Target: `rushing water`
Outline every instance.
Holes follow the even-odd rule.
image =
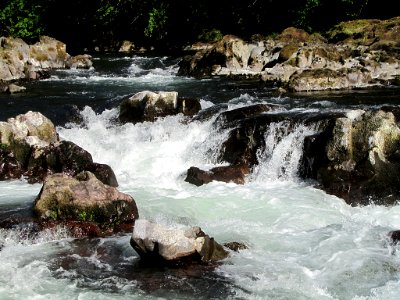
[[[206,169],[216,165],[219,146],[228,133],[212,127],[213,120],[185,123],[182,116],[167,117],[154,123],[117,124],[118,105],[123,97],[144,90],[176,90],[180,95],[200,98],[203,109],[221,103],[227,103],[229,109],[256,103],[280,104],[291,110],[330,110],[398,103],[397,89],[343,93],[307,94],[289,97],[278,96],[272,87],[266,87],[254,82],[233,82],[220,79],[198,80],[176,76],[178,59],[166,57],[130,57],[106,56],[95,58],[93,70],[66,70],[53,72],[50,79],[29,84],[27,94],[0,95],[0,120],[31,110],[41,111],[55,123],[61,139],[73,141],[90,152],[96,162],[109,164],[116,173],[120,190],[133,196],[138,206],[140,217],[173,227],[198,226],[221,243],[236,241],[246,244],[248,249],[233,253],[216,268],[159,268],[143,266],[129,243],[130,235],[122,234],[106,238],[72,239],[65,228],[37,232],[29,219],[32,204],[42,185],[29,185],[23,180],[0,182],[0,221],[16,215],[27,221],[11,228],[0,228],[0,299],[377,299],[400,299],[400,249],[390,245],[386,234],[391,230],[400,228],[400,205],[388,207],[379,206],[351,207],[342,200],[313,187],[313,183],[301,181],[297,176],[303,138],[316,130],[300,125],[289,133],[284,122],[273,124],[265,135],[266,145],[264,152],[258,153],[260,163],[248,177],[244,185],[216,182],[198,187],[184,181],[186,171],[191,165]]]

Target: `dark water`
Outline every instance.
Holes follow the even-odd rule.
[[[357,107],[387,105],[400,105],[400,88],[393,87],[345,91],[316,92],[280,95],[275,86],[266,85],[256,80],[248,81],[235,81],[218,78],[200,80],[175,76],[180,58],[162,57],[129,57],[118,55],[93,56],[93,69],[80,71],[68,70],[50,71],[51,78],[47,80],[31,81],[24,84],[28,90],[24,93],[11,95],[5,94],[0,94],[0,121],[31,110],[39,111],[48,117],[57,125],[62,125],[70,121],[75,121],[79,112],[84,106],[89,105],[95,111],[99,113],[106,109],[117,107],[123,97],[145,90],[160,91],[177,91],[181,97],[192,97],[209,101],[215,104],[226,102],[246,94],[257,99],[261,102],[267,99],[271,102],[282,104],[289,108],[304,107],[316,108],[320,107]]]

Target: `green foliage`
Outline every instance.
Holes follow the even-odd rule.
[[[57,38],[68,44],[69,49],[75,47],[79,49],[103,46],[111,49],[124,40],[130,40],[138,44],[167,47],[194,42],[199,39],[207,41],[214,41],[221,38],[221,33],[237,35],[243,38],[249,38],[255,34],[266,36],[272,33],[279,33],[287,27],[292,26],[304,29],[310,33],[317,31],[324,32],[343,21],[374,18],[387,19],[398,15],[397,10],[390,9],[393,0],[305,0],[287,1],[275,0],[223,1],[205,0],[199,1],[177,0],[173,1],[159,0],[70,0],[65,3],[59,0],[0,0],[0,36],[8,36],[19,37],[31,41],[44,34]]]
[[[320,0],[306,0],[304,5],[299,11],[298,9],[297,18],[295,21],[295,25],[308,31],[311,32],[312,30],[310,22],[310,15],[314,13],[317,7],[321,4]]]
[[[145,28],[144,33],[146,37],[155,37],[156,35],[160,38],[161,38],[166,35],[165,28],[168,18],[166,5],[163,4],[165,3],[161,3],[160,7],[156,8],[156,7],[151,10],[149,14],[149,18],[147,27]]]
[[[198,39],[206,42],[212,42],[220,40],[223,38],[223,35],[221,31],[216,29],[213,29],[209,30],[203,30],[201,34],[198,37]]]
[[[304,0],[299,2],[298,6],[295,7],[294,20],[294,25],[307,31],[312,32],[319,29],[326,29],[342,21],[357,19],[361,17],[363,12],[366,8],[369,0]]]
[[[23,0],[10,0],[0,6],[0,35],[17,37],[29,40],[38,38],[43,32],[43,28],[41,25],[41,8],[40,4],[31,3],[35,1]]]

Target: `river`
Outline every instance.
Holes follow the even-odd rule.
[[[139,257],[129,244],[130,234],[120,234],[105,238],[73,239],[63,227],[36,233],[33,223],[25,222],[11,228],[0,228],[0,299],[281,299],[400,299],[400,261],[399,246],[390,246],[387,234],[390,230],[400,229],[400,205],[352,207],[340,199],[314,187],[314,183],[301,180],[296,174],[301,154],[302,137],[313,133],[313,128],[300,127],[286,136],[275,139],[284,123],[272,125],[265,138],[271,155],[260,154],[261,162],[246,179],[245,185],[215,182],[198,187],[184,181],[186,170],[192,166],[207,169],[219,164],[217,157],[219,147],[227,132],[214,130],[213,119],[201,122],[183,122],[183,116],[169,116],[153,123],[121,124],[117,123],[118,105],[125,96],[144,90],[161,91],[177,91],[179,95],[199,98],[203,109],[224,102],[231,109],[257,103],[280,104],[290,110],[306,110],[325,111],[400,103],[399,90],[394,88],[291,95],[278,95],[274,87],[248,81],[230,81],[219,78],[201,80],[176,76],[179,58],[112,55],[93,56],[93,68],[89,70],[53,70],[49,79],[29,82],[26,93],[12,95],[0,94],[0,121],[31,110],[41,112],[54,122],[61,139],[72,141],[92,153],[94,162],[110,164],[117,177],[120,191],[130,194],[136,201],[140,217],[171,227],[199,226],[220,243],[235,241],[243,243],[249,248],[233,253],[216,268],[156,268],[141,265]],[[41,188],[41,184],[29,184],[24,179],[0,182],[0,221],[13,215],[29,215],[34,200]]]

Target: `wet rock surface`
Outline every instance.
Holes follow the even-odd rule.
[[[252,172],[260,162],[260,158],[268,157],[268,150],[272,141],[267,141],[267,136],[271,134],[271,128],[275,128],[274,144],[296,130],[299,126],[306,126],[313,129],[315,133],[304,137],[299,141],[302,145],[302,151],[298,174],[301,178],[316,180],[315,186],[344,199],[349,205],[367,205],[371,203],[389,205],[395,204],[399,195],[400,161],[398,151],[400,143],[400,129],[398,125],[398,108],[394,106],[383,106],[382,109],[374,108],[363,110],[312,111],[287,111],[282,107],[276,107],[272,110],[264,106],[249,107],[222,111],[217,110],[214,124],[215,128],[230,129],[230,133],[220,146],[218,156],[218,163],[230,165],[202,170],[194,166],[188,169],[185,180],[190,183],[199,186],[215,180],[242,184],[246,175]]]
[[[124,285],[124,290],[127,294],[140,292],[144,296],[180,299],[227,299],[235,296],[235,289],[240,289],[233,281],[215,271],[215,266],[207,264],[197,264],[174,266],[159,266],[147,263],[140,259],[135,252],[129,245],[129,237],[123,235],[112,239],[90,238],[75,239],[69,245],[55,254],[51,261],[50,269],[55,278],[69,279],[77,282],[81,287],[105,291],[109,293],[120,292],[120,286]]]

